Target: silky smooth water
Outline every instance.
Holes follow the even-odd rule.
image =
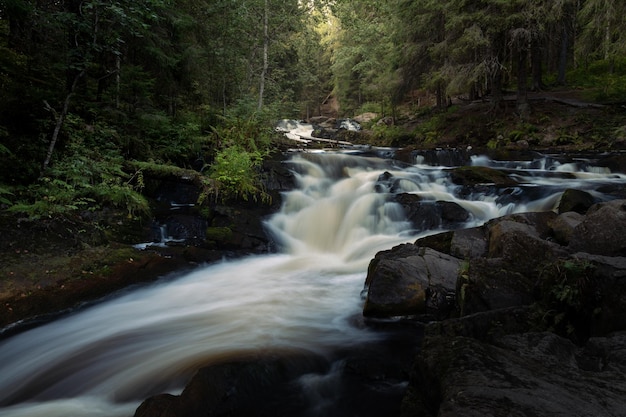
[[[607,198],[595,190],[601,185],[625,183],[626,177],[588,166],[520,162],[506,165],[483,157],[475,159],[474,163],[505,169],[525,184],[506,191],[511,198],[503,200],[500,193],[491,189],[466,195],[450,182],[446,167],[399,164],[389,160],[329,152],[295,155],[288,161],[295,174],[298,187],[284,196],[282,209],[267,221],[267,230],[280,245],[280,252],[204,266],[178,277],[166,277],[159,282],[124,294],[48,324],[18,334],[0,342],[0,416],[130,416],[144,398],[160,392],[178,393],[197,368],[250,353],[279,350],[311,352],[322,355],[378,339],[381,335],[358,324],[363,301],[360,296],[369,262],[377,252],[434,232],[416,230],[405,218],[402,207],[391,197],[402,192],[418,194],[427,200],[454,201],[472,213],[468,227],[507,213],[555,209],[562,190],[572,187],[586,189],[600,199]],[[570,175],[549,175],[565,171]],[[381,175],[393,180],[380,181]]]

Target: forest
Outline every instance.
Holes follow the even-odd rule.
[[[145,171],[188,170],[197,175],[204,188],[201,198],[263,199],[263,191],[255,174],[263,159],[272,153],[275,121],[282,118],[305,118],[318,115],[331,97],[337,102],[337,116],[349,116],[368,111],[397,118],[420,111],[415,98],[427,94],[434,98],[427,111],[445,111],[451,97],[489,101],[495,115],[505,94],[516,95],[515,109],[521,118],[529,109],[527,93],[564,85],[588,90],[600,102],[619,103],[626,96],[626,3],[620,0],[387,0],[287,0],[1,0],[0,5],[0,201],[1,208],[33,219],[110,206],[127,211],[129,216],[145,216],[150,209],[142,193]]]

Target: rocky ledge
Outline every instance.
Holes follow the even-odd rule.
[[[371,263],[366,281],[367,293],[364,314],[370,317],[408,316],[426,323],[424,338],[403,403],[402,416],[619,416],[626,410],[626,326],[623,319],[626,315],[626,199],[593,204],[583,193],[571,192],[563,197],[560,212],[514,214],[496,219],[482,226],[435,235],[379,253]]]

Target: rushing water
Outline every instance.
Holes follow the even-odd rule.
[[[593,160],[564,161],[543,157],[522,161],[499,162],[476,156],[471,163],[506,170],[523,185],[498,191],[490,187],[467,191],[451,183],[446,167],[425,165],[423,157],[417,157],[414,164],[399,164],[385,159],[329,152],[316,154],[295,154],[290,160],[299,187],[285,195],[282,209],[267,221],[267,229],[281,246],[280,253],[257,256],[202,267],[183,276],[164,278],[161,282],[130,292],[42,326],[14,335],[0,343],[0,416],[130,416],[144,397],[165,391],[177,394],[196,368],[253,352],[280,350],[306,351],[322,354],[375,340],[381,335],[358,324],[363,301],[360,296],[368,263],[376,252],[434,231],[418,231],[406,220],[401,206],[390,197],[398,193],[418,194],[427,200],[454,201],[472,213],[467,227],[507,213],[554,209],[564,188],[586,189],[600,200],[613,198],[598,190],[626,182],[626,177],[593,166]]]

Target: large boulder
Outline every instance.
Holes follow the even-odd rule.
[[[510,215],[492,221],[487,224],[488,234],[488,258],[502,258],[513,265],[513,270],[526,273],[532,272],[538,265],[550,259],[562,251],[560,246],[547,238],[551,236],[550,222],[557,216],[552,212],[542,212],[538,213],[527,213]]]
[[[594,197],[588,192],[576,189],[566,189],[561,196],[558,207],[558,214],[573,211],[582,214],[586,213],[589,208],[596,202]]]
[[[596,204],[589,209],[583,221],[574,228],[569,244],[569,250],[609,256],[626,256],[626,200],[614,200],[608,202]]]
[[[553,231],[554,237],[559,244],[567,246],[571,240],[575,229],[584,219],[583,215],[573,211],[569,211],[559,215],[551,222],[550,226]]]
[[[458,272],[461,264],[461,260],[428,248],[421,248],[412,244],[405,244],[384,252],[379,253],[370,264],[366,281],[368,292],[364,307],[363,314],[369,317],[407,316],[412,315],[435,316],[441,318],[447,316],[454,305],[454,293]]]
[[[458,204],[453,202],[441,201],[423,200],[419,195],[406,193],[395,195],[395,201],[399,203],[404,209],[406,217],[412,224],[415,229],[421,231],[426,230],[445,229],[457,227],[467,221],[470,217],[470,213]]]

